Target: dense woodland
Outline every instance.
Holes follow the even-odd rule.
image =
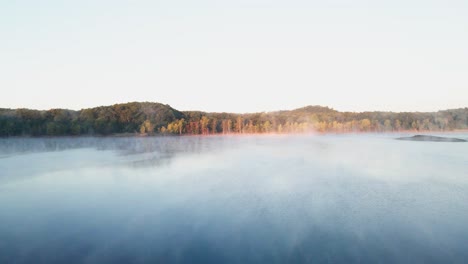
[[[162,134],[200,134],[204,135],[215,134],[264,133],[305,133],[312,132],[327,133],[372,132],[423,131],[450,131],[460,129],[468,129],[468,108],[464,108],[432,112],[403,112],[399,113],[391,112],[339,112],[328,107],[310,106],[288,111],[267,112],[243,114],[225,113],[209,113],[197,111],[179,111],[167,105],[158,103],[140,102],[129,103],[78,110],[54,109],[43,111],[24,109],[0,109],[0,136],[52,136],[75,135],[100,135],[133,134],[145,135]]]

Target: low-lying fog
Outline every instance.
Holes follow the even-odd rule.
[[[304,135],[300,136],[240,136],[109,138],[24,138],[0,139],[0,263],[290,263],[317,262],[412,263],[462,263],[468,261],[468,143],[394,141],[395,135],[364,135],[318,136]],[[458,138],[468,139],[468,134],[458,134]]]

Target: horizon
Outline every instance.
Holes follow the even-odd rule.
[[[63,3],[52,1],[43,2],[21,1],[0,4],[0,32],[3,40],[0,44],[0,63],[2,95],[0,99],[0,108],[24,108],[45,110],[55,108],[78,110],[97,106],[136,101],[172,102],[171,106],[182,111],[190,111],[247,113],[301,108],[305,105],[328,105],[341,112],[385,111],[398,112],[429,112],[466,107],[468,95],[468,80],[465,75],[468,70],[468,32],[463,25],[468,25],[468,2],[456,0],[440,2],[419,0],[372,2],[367,0],[318,2],[295,0],[286,2],[257,0],[236,2],[203,0],[195,3],[179,0],[168,3],[145,1],[134,3],[127,1],[73,2]]]
[[[313,105],[311,104],[289,109],[279,109],[268,111],[244,112],[213,111],[206,111],[194,109],[185,110],[179,109],[170,104],[162,102],[146,101],[129,101],[129,102],[109,104],[107,105],[98,105],[90,107],[78,109],[63,108],[59,108],[55,107],[47,109],[43,109],[27,108],[22,107],[18,108],[6,108],[0,107],[0,109],[9,109],[13,110],[24,109],[40,111],[46,111],[58,109],[76,111],[81,111],[86,109],[90,109],[102,107],[110,107],[116,105],[130,104],[134,103],[141,104],[145,103],[154,104],[159,104],[168,106],[175,110],[182,112],[192,112],[215,113],[240,114],[246,114],[267,113],[271,113],[285,111],[292,111],[301,109],[309,107],[318,107],[325,108],[342,113],[348,112],[349,113],[381,112],[384,113],[436,113],[436,112],[453,110],[464,109],[468,108],[468,106],[463,107],[442,109],[437,110],[433,111],[380,111],[376,110],[354,111],[342,111],[330,106],[322,105]]]

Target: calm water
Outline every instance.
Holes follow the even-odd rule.
[[[98,138],[0,139],[0,263],[322,263],[423,263],[468,263],[468,143],[411,142],[394,140],[395,135],[348,135],[344,136],[299,136]],[[466,139],[468,135],[456,135]]]

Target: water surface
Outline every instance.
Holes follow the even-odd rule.
[[[394,135],[365,135],[319,136],[306,135],[302,136],[256,136],[184,137],[0,139],[0,263],[363,263],[467,263],[468,257],[468,143],[461,143],[397,141]],[[468,138],[467,134],[459,134],[458,138]]]

